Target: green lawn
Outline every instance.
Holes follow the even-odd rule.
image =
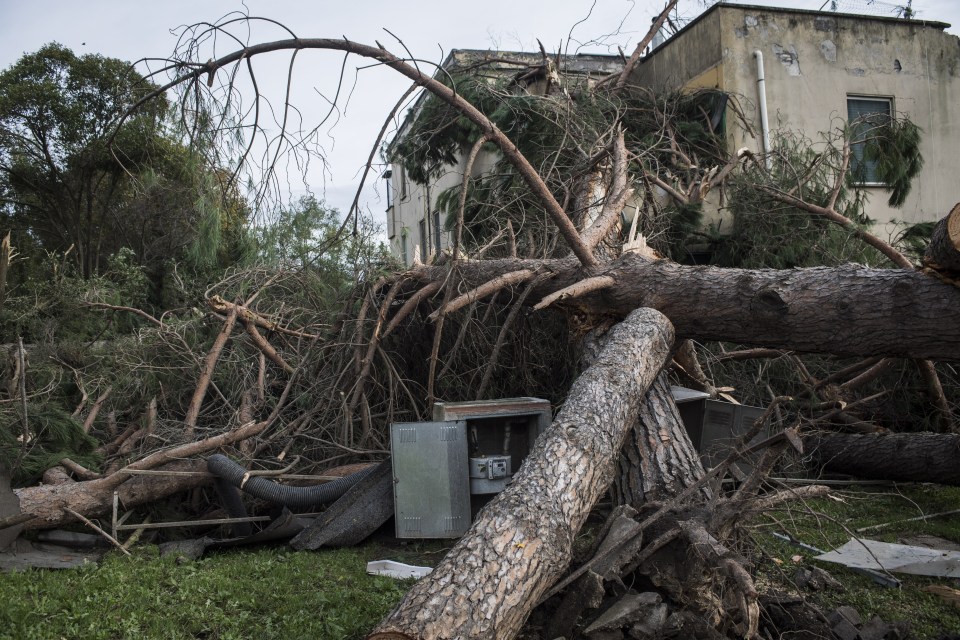
[[[843,604],[855,607],[865,621],[875,614],[887,621],[909,621],[915,638],[939,638],[943,633],[960,631],[960,610],[945,603],[938,597],[921,589],[928,585],[943,585],[960,589],[960,581],[946,578],[932,578],[895,574],[903,586],[899,590],[882,587],[863,575],[855,573],[837,564],[815,562],[811,560],[816,554],[778,540],[768,534],[772,531],[787,532],[802,541],[826,551],[842,545],[858,528],[920,516],[960,509],[960,488],[929,485],[903,485],[899,487],[848,487],[831,491],[831,496],[793,505],[762,518],[753,529],[753,538],[762,550],[757,564],[761,582],[791,588],[790,581],[798,567],[816,565],[828,571],[844,585],[844,591],[801,592],[828,611]],[[960,544],[960,513],[921,521],[904,523],[856,534],[860,537],[897,543],[903,537],[921,534],[933,535]],[[794,561],[795,556],[801,556],[799,563]]]
[[[137,547],[133,559],[111,552],[101,565],[66,571],[35,570],[13,574],[0,574],[0,637],[19,640],[180,638],[281,640],[340,640],[363,637],[400,598],[412,582],[365,575],[367,560],[392,559],[415,564],[434,565],[446,550],[438,543],[413,543],[387,547],[376,543],[353,549],[295,552],[284,546],[239,549],[211,554],[196,562],[178,562],[173,558],[159,558],[156,546]],[[832,496],[790,505],[789,509],[773,512],[748,525],[759,548],[744,551],[756,559],[759,584],[791,590],[790,580],[799,566],[811,566],[813,554],[773,538],[768,532],[782,530],[826,551],[848,540],[850,530],[869,525],[960,508],[960,489],[909,484],[899,488],[852,487],[831,491]],[[960,630],[960,612],[921,588],[934,583],[958,587],[957,581],[898,575],[904,585],[901,590],[887,589],[837,565],[822,565],[846,586],[845,591],[802,592],[827,610],[845,603],[856,607],[865,620],[876,614],[889,621],[908,620],[913,624],[914,638],[937,638],[942,632]],[[870,538],[894,542],[906,535],[931,534],[960,543],[960,514],[921,522],[905,523],[863,535]]]
[[[295,552],[283,547],[235,550],[212,554],[198,561],[179,563],[171,558],[159,558],[155,547],[147,546],[130,559],[111,552],[101,565],[62,571],[36,570],[0,576],[0,593],[4,604],[0,613],[0,637],[18,640],[156,638],[331,640],[361,638],[399,600],[411,582],[365,575],[365,566],[368,559],[397,558],[397,553],[377,546],[315,552]]]

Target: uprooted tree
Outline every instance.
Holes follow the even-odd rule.
[[[416,416],[434,399],[452,392],[446,377],[471,333],[488,323],[470,321],[480,302],[504,300],[501,330],[489,338],[479,386],[485,394],[508,346],[521,359],[523,346],[505,345],[520,314],[538,313],[572,336],[584,366],[548,433],[541,439],[511,486],[486,507],[470,530],[430,576],[420,581],[371,636],[385,638],[514,637],[537,604],[571,584],[585,596],[560,608],[578,612],[595,600],[603,582],[639,569],[705,626],[748,638],[758,631],[758,594],[746,562],[730,545],[737,520],[748,512],[822,490],[763,492],[762,479],[788,445],[802,450],[808,410],[856,423],[845,395],[905,359],[920,371],[940,428],[950,430],[953,413],[931,360],[960,360],[960,291],[948,270],[959,245],[955,211],[940,228],[927,272],[917,271],[904,255],[843,215],[849,145],[840,148],[835,166],[823,161],[799,191],[786,189],[750,155],[728,158],[699,138],[685,139],[658,99],[629,84],[632,57],[621,73],[575,91],[547,90],[541,97],[520,96],[532,109],[510,111],[517,138],[507,135],[484,106],[483,85],[464,92],[384,50],[343,39],[291,39],[244,47],[202,63],[187,59],[171,61],[171,80],[131,109],[178,87],[190,105],[215,106],[207,89],[225,75],[227,96],[251,58],[276,51],[331,50],[369,58],[408,77],[460,120],[467,132],[454,149],[471,161],[483,145],[493,145],[510,180],[471,187],[469,165],[461,189],[448,199],[454,248],[436,263],[359,283],[333,327],[289,329],[256,313],[253,302],[272,281],[267,277],[242,303],[212,296],[209,309],[224,324],[199,367],[201,380],[188,403],[180,443],[107,470],[102,476],[19,490],[22,509],[35,517],[25,525],[38,528],[107,510],[113,490],[127,491],[131,505],[147,483],[136,472],[190,466],[181,459],[232,444],[251,457],[267,449],[282,461],[291,443],[263,438],[306,376],[324,377],[323,402],[284,425],[293,439],[326,410],[346,452],[367,452],[382,449],[378,425],[394,417],[393,398],[406,395]],[[700,464],[669,395],[664,366],[672,360],[695,382],[711,389],[691,340],[732,342],[756,348],[719,356],[796,360],[795,353],[820,353],[859,359],[830,377],[805,373],[806,405],[798,408],[794,398],[774,397],[766,417],[793,406],[789,426],[768,441],[753,470],[734,493],[721,495],[718,480],[763,425],[758,423],[726,461],[708,472]],[[849,266],[769,270],[680,265],[649,248],[660,231],[668,241],[678,225],[692,226],[698,204],[725,181],[764,173],[754,192],[823,220],[830,233],[843,228],[896,265],[896,269]],[[255,420],[252,394],[240,403],[236,428],[214,435],[196,431],[201,406],[211,390],[210,379],[227,339],[238,330],[260,355],[259,394],[263,408],[265,368],[286,379],[269,414]],[[611,523],[607,544],[589,563],[567,576],[574,537],[595,503],[611,484],[621,508]],[[624,240],[621,212],[634,191],[654,184],[670,195],[677,217],[649,217]],[[418,348],[404,364],[391,357],[390,339],[404,330]],[[558,116],[577,111],[579,98],[595,112],[590,124],[577,130]],[[556,61],[545,55],[534,72],[553,79]],[[158,334],[177,339],[164,322],[146,315]],[[449,151],[449,140],[426,141],[421,149]],[[495,200],[504,218],[485,216]],[[643,205],[654,211],[663,205],[645,197]],[[178,490],[176,480],[151,495]],[[263,333],[287,343],[278,350]],[[556,636],[573,622],[557,620]],[[135,432],[108,445],[120,448]],[[655,228],[670,218],[673,231]]]

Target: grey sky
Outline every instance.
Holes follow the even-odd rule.
[[[321,0],[313,2],[290,0],[247,0],[246,9],[251,15],[268,17],[289,26],[299,37],[345,37],[371,45],[376,40],[400,56],[403,49],[384,27],[396,34],[417,58],[439,63],[451,48],[490,48],[536,50],[538,37],[550,52],[567,45],[570,51],[616,53],[617,45],[629,53],[645,31],[663,0],[596,0],[591,11],[591,0],[488,0],[460,5],[449,1]],[[171,30],[200,21],[215,21],[231,11],[244,10],[244,5],[234,0],[166,0],[147,2],[131,0],[0,0],[0,67],[10,66],[22,53],[33,51],[49,41],[57,41],[80,53],[98,53],[127,60],[168,56],[177,41]],[[316,162],[307,175],[308,186],[332,205],[346,212],[367,154],[384,119],[410,82],[392,70],[372,67],[357,74],[354,69],[367,63],[356,57],[348,59],[345,84],[340,97],[340,110],[324,126],[321,139],[329,168],[322,170]],[[309,52],[297,57],[293,99],[304,114],[304,125],[314,125],[329,108],[326,100],[334,97],[343,56],[334,52]],[[282,103],[289,54],[256,61],[257,82],[275,105]],[[921,0],[913,5],[918,18],[960,24],[960,4],[953,0]],[[384,204],[374,189],[367,189],[362,200],[369,212],[382,222]],[[254,32],[251,43],[288,37],[281,30],[263,25]],[[818,9],[823,0],[765,1],[748,3]],[[291,177],[283,187],[284,195],[299,195],[307,189],[303,181]],[[697,0],[680,1],[681,15],[692,17],[704,9]],[[840,0],[840,10],[870,4],[870,0]],[[229,50],[221,44],[220,55]],[[295,177],[295,168],[286,173]]]

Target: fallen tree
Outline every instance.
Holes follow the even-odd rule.
[[[429,578],[414,586],[405,600],[375,631],[382,638],[511,637],[569,564],[572,538],[615,474],[617,500],[642,510],[659,506],[656,514],[628,527],[644,536],[628,536],[592,566],[604,574],[596,579],[588,568],[562,582],[582,578],[602,590],[602,580],[643,568],[662,591],[700,616],[704,624],[749,637],[757,631],[757,592],[746,564],[727,544],[742,513],[793,497],[774,493],[754,499],[781,449],[798,438],[793,430],[772,444],[740,489],[728,497],[716,495],[706,483],[724,473],[724,465],[704,472],[678,419],[661,366],[668,360],[670,323],[680,338],[731,341],[785,351],[960,360],[960,291],[949,283],[918,272],[853,266],[775,271],[687,267],[653,257],[633,231],[625,244],[617,227],[630,184],[623,131],[617,126],[585,144],[590,168],[550,186],[504,132],[461,94],[386,51],[345,40],[293,39],[242,48],[206,62],[173,61],[174,78],[162,89],[184,86],[196,103],[221,70],[242,69],[255,56],[279,50],[330,49],[373,58],[432,91],[480,130],[478,145],[494,142],[556,229],[540,247],[528,242],[528,254],[549,258],[518,260],[516,237],[509,222],[490,243],[506,237],[511,259],[472,261],[458,245],[443,263],[365,282],[345,305],[344,319],[331,334],[345,345],[346,363],[324,382],[320,401],[285,424],[289,442],[246,442],[248,455],[270,450],[280,461],[318,413],[336,426],[338,445],[351,454],[378,455],[376,421],[395,419],[393,397],[409,396],[408,414],[422,416],[418,393],[433,401],[446,317],[468,314],[450,351],[460,348],[476,304],[500,294],[514,305],[493,345],[481,388],[486,390],[510,326],[523,306],[556,307],[569,319],[573,341],[627,319],[608,336],[604,354],[575,384],[548,438],[539,443],[512,487],[486,509],[475,526]],[[20,490],[24,509],[39,516],[29,526],[68,522],[75,513],[103,511],[103,497],[130,484],[122,468],[103,478]],[[257,394],[264,399],[267,361],[288,375],[298,360],[270,345],[276,323],[259,323],[259,309],[223,300],[211,299],[211,309],[228,317],[215,352],[232,338],[228,326],[239,319],[259,353]],[[263,421],[254,430],[228,430],[221,440],[206,439],[133,461],[125,469],[148,469],[222,446],[240,444],[265,432]],[[398,370],[385,341],[405,330],[429,336],[430,345],[403,361],[417,376]],[[184,426],[191,430],[218,387],[206,384],[218,359],[207,357]],[[701,198],[739,164],[734,158],[685,189]],[[567,202],[591,202],[598,183],[606,193],[599,206],[567,207]],[[457,244],[464,226],[465,194],[457,218]],[[804,375],[812,397],[818,401],[819,381]],[[301,331],[284,337],[319,340],[319,333]],[[373,410],[375,393],[389,394],[390,401]],[[250,414],[247,388],[236,414]],[[561,238],[576,258],[565,258],[556,245]],[[226,73],[231,94],[237,73]],[[371,384],[379,369],[387,371],[378,384]],[[412,369],[426,360],[430,371]],[[561,206],[556,192],[570,196]]]
[[[612,279],[606,287],[562,302],[570,312],[595,317],[622,317],[638,306],[654,307],[672,320],[679,337],[700,340],[717,340],[803,352],[866,356],[883,355],[944,360],[960,360],[960,289],[916,271],[866,268],[858,265],[788,270],[747,270],[700,266],[684,266],[665,260],[651,260],[629,252],[596,270],[585,270],[572,260],[487,260],[458,263],[453,274],[464,288],[472,290],[509,273],[547,274],[552,277],[536,282],[531,299],[536,301],[599,273]],[[449,268],[423,266],[412,272],[422,284],[444,281],[451,276]]]
[[[202,440],[155,452],[128,465],[104,477],[78,482],[71,481],[63,472],[61,482],[17,489],[13,492],[19,498],[21,513],[33,515],[33,519],[24,524],[25,529],[50,528],[77,520],[73,512],[86,516],[103,515],[112,507],[113,491],[119,492],[124,504],[132,506],[148,503],[212,481],[212,476],[206,473],[206,463],[193,460],[181,460],[241,442],[260,434],[274,422],[290,388],[289,383],[275,410],[267,420],[247,423],[236,429]],[[137,477],[137,471],[152,471],[160,469],[174,472],[160,479]],[[181,470],[194,472],[186,475],[177,475]]]
[[[950,213],[935,226],[924,260],[924,265],[938,272],[943,272],[954,277],[960,277],[960,202],[952,208]]]
[[[853,475],[860,478],[906,482],[929,482],[960,486],[960,435],[927,433],[880,433],[868,434],[820,432],[808,435],[804,439],[805,448],[809,451],[812,464],[826,471]]]
[[[638,309],[610,331],[604,347],[594,364],[578,378],[548,432],[541,438],[511,485],[488,504],[469,531],[426,578],[415,584],[395,610],[373,631],[369,638],[512,638],[520,629],[535,604],[570,564],[573,540],[593,506],[611,483],[619,450],[635,420],[645,394],[669,356],[673,341],[673,330],[665,316],[651,309]]]

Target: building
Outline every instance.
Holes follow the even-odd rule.
[[[865,214],[882,225],[895,220],[907,223],[940,220],[960,199],[960,185],[957,181],[954,149],[960,147],[960,39],[943,31],[951,25],[940,22],[717,3],[648,54],[634,72],[632,82],[656,88],[715,89],[738,97],[744,116],[758,136],[731,125],[726,130],[731,151],[745,147],[760,153],[764,150],[762,111],[765,100],[768,129],[800,132],[812,141],[841,123],[868,114],[904,113],[923,130],[921,150],[926,162],[902,208],[889,208],[884,187],[871,180],[871,167],[863,167],[863,185],[868,197]],[[853,149],[854,162],[858,162],[856,144]]]
[[[439,175],[425,185],[412,181],[401,163],[394,163],[385,174],[387,202],[387,231],[391,252],[409,266],[416,259],[423,261],[451,246],[450,233],[444,230],[442,216],[437,205],[437,197],[447,189],[461,184],[467,159],[461,156],[457,161],[439,168]],[[514,78],[513,90],[541,94],[550,87],[551,79],[544,75],[552,65],[545,67],[542,53],[469,50],[453,50],[441,66],[440,75],[451,74],[468,67],[477,69],[491,81],[508,77]],[[604,77],[623,68],[622,58],[617,56],[578,54],[559,57],[559,72],[570,83]],[[405,136],[424,108],[428,94],[422,93],[410,109],[388,148],[388,152]],[[471,174],[477,176],[489,171],[496,159],[492,154],[484,152],[475,160]]]
[[[880,235],[895,233],[899,225],[940,220],[960,199],[960,186],[956,179],[952,151],[960,145],[960,39],[943,31],[951,25],[942,22],[720,3],[710,7],[668,39],[656,38],[657,45],[643,57],[630,82],[657,90],[710,89],[734,98],[748,126],[742,127],[728,114],[724,130],[730,151],[748,148],[759,154],[772,149],[778,131],[792,131],[816,142],[822,133],[865,115],[905,114],[921,128],[924,166],[903,206],[895,209],[887,204],[888,194],[862,158],[862,145],[853,145],[853,163],[860,163],[866,215],[877,222]],[[387,171],[387,228],[392,252],[408,265],[438,253],[451,244],[436,204],[439,193],[462,182],[465,159],[460,157],[426,185],[412,183],[399,163]],[[544,61],[540,53],[454,50],[441,67],[447,72],[481,64],[490,78],[527,74]],[[623,68],[618,56],[579,55],[562,57],[560,72],[565,76],[600,77]],[[705,222],[727,230],[734,226],[722,218],[730,215],[708,198]],[[402,139],[423,108],[426,96],[421,95],[409,112],[391,145]],[[548,82],[541,76],[530,76],[519,90],[541,92]],[[472,168],[474,177],[488,171],[496,158],[482,155]]]

